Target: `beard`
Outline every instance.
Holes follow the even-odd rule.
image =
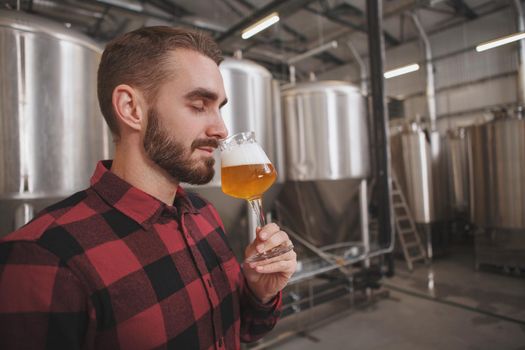
[[[143,144],[146,153],[151,160],[170,175],[174,179],[178,181],[198,185],[205,184],[211,181],[215,172],[213,167],[215,162],[213,157],[202,159],[196,161],[191,159],[191,156],[197,147],[218,147],[218,141],[214,138],[194,140],[188,150],[182,143],[176,141],[171,138],[161,124],[158,112],[155,108],[150,108],[148,112],[148,122]]]

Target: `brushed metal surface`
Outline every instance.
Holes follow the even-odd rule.
[[[472,126],[467,129],[469,154],[470,200],[470,206],[471,220],[476,224],[484,228],[521,229],[525,228],[525,119],[506,118],[499,118],[484,124]]]
[[[448,151],[449,171],[451,203],[453,209],[457,212],[461,212],[462,213],[468,210],[469,193],[468,170],[468,147],[465,129],[461,128],[447,134],[446,141],[448,145],[447,149]]]
[[[434,203],[432,199],[433,191],[432,167],[431,162],[430,146],[423,131],[419,129],[405,132],[401,135],[402,162],[405,176],[406,197],[412,210],[415,222],[427,223],[432,221],[434,217]]]
[[[26,220],[31,219],[31,207],[34,215],[49,206],[65,198],[61,197],[40,197],[31,199],[23,198],[0,198],[0,238],[18,228],[27,222]],[[28,207],[27,214],[19,211],[26,211],[26,205]]]
[[[419,223],[428,223],[448,219],[450,202],[449,196],[448,169],[446,149],[447,145],[437,131],[426,133],[417,125],[413,123],[410,127],[406,127],[401,130],[391,131],[390,141],[391,147],[391,164],[396,173],[400,185],[407,199],[415,221]]]
[[[95,42],[82,35],[68,30],[55,23],[23,13],[11,11],[0,11],[0,126],[0,198],[20,198],[57,197],[70,194],[89,185],[89,179],[98,160],[109,157],[110,145],[107,128],[99,110],[96,93],[96,74],[101,51]]]
[[[433,221],[444,221],[450,219],[451,212],[450,207],[450,189],[448,163],[448,145],[444,137],[438,131],[433,131],[428,133],[430,141],[431,159],[432,172],[431,173],[432,177],[433,193],[432,198],[434,210]]]
[[[348,83],[336,81],[323,81],[317,82],[303,83],[286,87],[282,89],[283,116],[285,131],[284,137],[286,146],[287,178],[296,181],[351,179],[367,178],[370,171],[370,162],[365,100],[358,88]]]

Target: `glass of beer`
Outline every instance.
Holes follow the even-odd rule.
[[[276,180],[277,174],[272,164],[267,156],[256,140],[253,132],[242,132],[231,136],[220,142],[219,148],[221,152],[221,171],[222,191],[227,194],[233,197],[247,200],[255,213],[258,220],[258,226],[262,227],[266,225],[265,217],[262,205],[262,196]],[[282,244],[262,253],[255,254],[246,260],[248,262],[254,262],[272,258],[285,253],[293,249],[293,245]]]

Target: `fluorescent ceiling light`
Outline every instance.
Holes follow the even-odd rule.
[[[243,39],[247,39],[258,33],[263,30],[278,22],[280,18],[277,12],[274,12],[258,21],[250,26],[243,30],[241,35]]]
[[[489,41],[480,45],[476,46],[476,51],[479,52],[485,51],[490,49],[520,40],[525,38],[525,32],[519,32],[514,34],[500,38]]]
[[[417,71],[421,67],[417,64],[412,64],[405,66],[391,70],[388,71],[384,73],[384,78],[387,79],[391,78],[405,74]]]

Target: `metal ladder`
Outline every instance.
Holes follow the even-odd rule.
[[[413,271],[413,263],[419,261],[424,261],[427,265],[429,261],[428,259],[417,230],[411,213],[402,190],[399,185],[396,174],[392,170],[392,202],[395,220],[395,223],[397,234],[409,271]]]

